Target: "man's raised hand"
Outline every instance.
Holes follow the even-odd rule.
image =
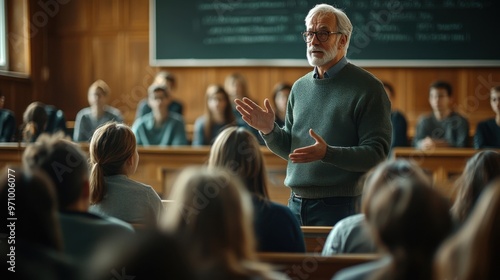
[[[270,101],[266,98],[264,102],[265,109],[262,108],[257,104],[248,98],[244,97],[243,99],[235,99],[236,109],[242,116],[242,119],[249,125],[265,134],[270,133],[274,127],[275,115],[274,111],[271,106]]]

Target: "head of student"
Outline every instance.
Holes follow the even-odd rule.
[[[375,279],[432,279],[432,260],[435,252],[440,244],[451,233],[452,223],[449,213],[448,201],[429,185],[421,181],[410,178],[394,180],[386,187],[381,189],[373,198],[367,211],[367,219],[380,247],[389,252],[392,257],[392,264],[377,272]]]
[[[242,273],[242,261],[249,260],[255,260],[255,243],[252,225],[252,218],[253,212],[251,200],[240,179],[225,169],[213,167],[192,167],[184,170],[175,182],[169,198],[175,202],[167,211],[163,221],[166,230],[174,233],[185,239],[189,246],[190,254],[196,264],[201,267],[219,267],[222,273],[228,272],[231,274]]]
[[[468,160],[461,176],[457,179],[456,184],[457,196],[451,210],[454,217],[458,222],[463,222],[468,217],[475,205],[477,200],[487,184],[500,177],[500,153],[492,150],[485,150],[477,153]]]
[[[23,140],[29,142],[34,142],[37,138],[45,129],[48,121],[48,117],[45,108],[45,104],[38,102],[32,102],[26,109],[23,114],[23,123],[22,132]]]
[[[130,128],[124,124],[113,122],[108,122],[97,129],[94,133],[91,139],[89,149],[91,169],[90,182],[91,192],[90,203],[94,204],[98,203],[102,200],[105,193],[105,187],[104,177],[121,174],[127,175],[132,174],[136,171],[139,159],[135,136]]]
[[[151,107],[153,114],[160,114],[163,112],[167,112],[167,109],[170,102],[170,92],[168,88],[164,85],[160,84],[152,84],[148,89],[148,105]]]
[[[235,98],[241,99],[244,97],[248,97],[248,89],[247,82],[245,78],[242,74],[238,73],[232,73],[225,78],[224,87],[229,96],[232,102]]]
[[[54,183],[58,199],[60,210],[88,210],[83,208],[88,208],[89,176],[87,156],[78,145],[65,138],[64,133],[59,133],[54,135],[42,134],[35,143],[27,146],[23,154],[23,164],[25,168],[30,170],[41,169],[47,173]]]
[[[175,76],[171,73],[167,71],[161,71],[156,74],[154,79],[153,84],[158,84],[163,85],[171,92],[175,91],[177,86],[177,81]]]
[[[214,84],[208,86],[206,91],[205,98],[205,111],[209,119],[209,120],[213,120],[216,115],[222,116],[226,122],[230,122],[234,121],[234,115],[231,106],[230,107],[231,102],[228,94],[223,87],[219,85]]]
[[[312,8],[309,12],[305,19],[306,30],[303,34],[304,39],[307,44],[307,58],[310,65],[328,69],[335,64],[346,55],[353,28],[352,24],[346,14],[341,10],[327,4],[319,4]]]
[[[431,178],[413,161],[402,159],[392,160],[382,162],[368,172],[365,177],[361,205],[361,209],[364,214],[367,214],[370,204],[374,197],[379,191],[381,189],[388,186],[392,181],[402,179],[411,179],[423,182],[429,185],[431,184]]]
[[[490,104],[492,109],[498,117],[499,115],[500,117],[500,86],[496,86],[492,88],[490,92]]]
[[[62,249],[61,235],[57,215],[57,201],[52,180],[42,170],[29,170],[16,167],[4,168],[0,175],[0,202],[5,208],[0,216],[7,224],[7,212],[8,205],[15,206],[15,216],[19,222],[15,222],[15,228],[16,246],[24,241],[29,241],[50,248],[57,250]],[[6,229],[5,223],[1,232]]]
[[[452,101],[452,87],[450,83],[443,81],[435,81],[430,85],[429,92],[429,102],[434,112],[435,111],[444,112],[451,109]]]
[[[262,154],[259,143],[254,135],[246,129],[241,127],[228,127],[219,134],[212,145],[209,156],[208,165],[214,167],[223,167],[227,168],[235,173],[244,181],[247,188],[252,194],[258,197],[266,199],[268,198],[266,179],[266,171]]]
[[[454,236],[449,239],[442,245],[435,258],[435,279],[500,279],[500,267],[497,262],[500,258],[500,224],[500,180],[495,180],[485,188],[478,201],[476,206],[472,212],[471,216]]]
[[[97,80],[89,87],[88,92],[88,101],[90,106],[93,107],[103,108],[107,103],[109,95],[110,95],[110,89],[106,82],[102,80]]]
[[[275,85],[273,92],[273,98],[274,104],[276,108],[276,113],[278,114],[279,112],[284,113],[286,112],[287,103],[291,90],[291,85],[290,85],[286,83],[279,83]]]

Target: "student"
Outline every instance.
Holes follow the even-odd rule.
[[[363,188],[362,205],[362,213],[347,217],[338,222],[329,234],[322,251],[322,255],[327,256],[336,254],[363,253],[375,253],[377,250],[375,239],[368,227],[366,215],[374,195],[379,191],[387,186],[394,180],[405,178],[410,178],[422,181],[430,185],[431,183],[430,179],[416,163],[405,160],[384,161],[367,173]]]
[[[254,233],[252,229],[252,218],[253,212],[251,199],[240,179],[228,171],[218,168],[199,168],[191,167],[181,173],[175,183],[169,198],[176,202],[168,210],[163,220],[166,230],[173,233],[182,240],[198,275],[199,279],[283,279],[283,275],[271,272],[269,267],[258,262],[255,247]]]
[[[9,142],[14,141],[14,139],[16,131],[16,123],[15,118],[13,112],[9,110],[4,108],[5,97],[2,95],[0,95],[0,142]]]
[[[338,272],[333,279],[337,280],[346,279],[384,279],[405,280],[409,279],[422,280],[432,279],[432,265],[433,257],[439,246],[452,231],[452,223],[447,200],[428,184],[422,181],[409,178],[393,180],[387,187],[381,189],[374,195],[366,213],[368,222],[379,247],[387,252],[387,256],[377,261],[351,267]]]
[[[89,213],[89,174],[87,156],[76,144],[64,138],[64,134],[60,132],[54,135],[42,134],[35,143],[28,146],[23,155],[23,163],[26,169],[33,170],[42,170],[47,173],[55,185],[59,208],[59,220],[63,234],[64,250],[67,254],[80,262],[84,263],[89,261],[94,251],[101,243],[122,235],[131,235],[133,231],[132,227],[120,220]]]
[[[177,81],[175,77],[172,73],[165,71],[161,71],[156,74],[154,79],[153,84],[162,85],[166,87],[173,96],[177,88]],[[141,100],[137,107],[135,120],[151,112],[152,110],[150,106],[147,97],[146,99]],[[168,111],[177,113],[181,115],[183,114],[183,105],[180,101],[176,100],[172,97],[169,103],[168,107]]]
[[[468,145],[469,125],[468,120],[458,113],[453,111],[452,106],[452,88],[449,83],[442,81],[437,81],[431,84],[429,94],[429,102],[433,111],[430,115],[420,117],[416,127],[415,135],[413,141],[413,145],[417,148],[424,150],[431,150],[440,147],[465,147]]]
[[[24,142],[34,142],[38,137],[41,134],[45,131],[47,124],[48,119],[44,104],[40,102],[33,102],[28,106],[23,114],[23,122],[21,130],[22,132],[22,138]]]
[[[455,221],[459,224],[463,224],[466,219],[468,218],[484,188],[491,182],[500,176],[500,153],[489,150],[485,150],[477,153],[468,160],[463,172],[456,182],[455,185],[457,193],[451,212]]]
[[[69,260],[62,252],[63,247],[59,222],[57,218],[57,201],[52,181],[44,172],[37,170],[27,170],[16,167],[4,168],[0,175],[0,204],[6,208],[1,212],[0,217],[4,223],[0,230],[0,260],[3,264],[2,279],[52,279],[56,280],[75,279],[80,279],[78,274],[79,268],[76,263]],[[12,207],[12,211],[7,211],[8,207]],[[7,268],[13,268],[9,272]],[[9,227],[6,225],[15,225]]]
[[[211,85],[206,89],[205,100],[205,114],[197,119],[194,126],[193,146],[210,145],[212,144],[215,138],[223,128],[227,126],[236,125],[235,117],[234,116],[228,94],[226,92],[220,85]]]
[[[408,146],[407,126],[407,122],[406,118],[403,113],[396,109],[392,108],[391,113],[392,133],[391,150],[395,147],[404,147]],[[383,82],[384,88],[392,104],[395,98],[395,93],[392,85],[387,82]]]
[[[119,110],[113,107],[107,105],[110,92],[109,86],[103,80],[97,80],[89,87],[88,94],[88,100],[90,107],[85,108],[78,112],[75,121],[75,125],[73,137],[73,140],[77,142],[89,142],[96,128],[109,121],[123,122],[123,118]]]
[[[155,224],[159,218],[163,207],[159,196],[152,187],[130,179],[129,176],[135,173],[139,160],[135,136],[128,126],[114,122],[110,122],[98,128],[95,132],[91,140],[89,149],[91,166],[90,183],[91,195],[90,193],[91,212],[114,217],[130,223],[151,223]]]
[[[496,86],[491,89],[490,96],[490,104],[492,109],[495,114],[495,117],[481,122],[477,124],[476,132],[474,138],[474,148],[478,149],[487,148],[500,148],[500,86]]]
[[[500,228],[500,180],[496,180],[485,188],[469,218],[457,233],[443,244],[436,255],[434,266],[435,270],[435,279],[500,279],[500,267],[498,264],[500,257]]]
[[[212,167],[224,167],[231,170],[242,179],[251,195],[254,209],[254,228],[258,244],[258,251],[275,252],[305,252],[304,238],[299,224],[290,210],[285,206],[270,201],[267,188],[267,175],[262,154],[256,138],[247,130],[243,128],[233,127],[229,127],[222,131],[216,139],[211,149],[208,161],[208,165]]]
[[[307,47],[306,53],[309,64],[315,68],[294,83],[289,99],[286,114],[287,120],[283,129],[275,124],[275,114],[269,100],[265,99],[263,108],[248,98],[236,99],[236,108],[248,125],[258,130],[269,148],[280,157],[288,161],[285,185],[292,189],[288,205],[302,226],[331,226],[343,218],[355,214],[362,190],[357,182],[362,175],[387,157],[390,149],[391,136],[390,103],[381,82],[370,73],[348,62],[346,56],[353,27],[347,15],[341,10],[327,4],[319,4],[310,10],[305,19],[306,31],[302,34]]]
[[[225,78],[224,87],[229,96],[231,103],[232,110],[236,120],[236,124],[239,126],[249,130],[254,134],[261,145],[265,144],[263,139],[259,134],[257,130],[248,125],[242,118],[241,114],[236,110],[236,104],[234,103],[235,99],[250,98],[248,88],[248,84],[246,78],[242,74],[238,73],[232,73]]]
[[[187,145],[187,140],[184,122],[182,116],[174,112],[170,112],[167,108],[171,98],[169,90],[165,87],[161,85],[153,84],[148,89],[148,101],[151,108],[152,112],[141,117],[134,122],[132,129],[137,139],[137,145],[149,146],[154,145],[170,146],[183,145]]]
[[[291,85],[290,85],[286,83],[278,83],[274,88],[273,93],[273,97],[274,105],[276,109],[275,114],[276,115],[275,120],[276,124],[280,127],[283,127],[285,123],[286,113],[287,104],[291,89]]]

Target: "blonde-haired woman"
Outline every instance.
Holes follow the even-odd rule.
[[[241,181],[231,173],[226,170],[217,168],[191,167],[182,172],[175,183],[169,198],[175,202],[168,210],[163,221],[167,231],[172,232],[180,238],[187,247],[190,259],[195,266],[199,279],[287,279],[283,275],[272,272],[269,267],[258,262],[255,249],[255,242],[251,224],[252,218],[252,202]]]
[[[435,279],[459,279],[464,280],[487,279],[500,279],[500,268],[499,264],[500,256],[500,178],[489,185],[483,192],[470,216],[460,230],[441,247],[437,254],[435,261]]]
[[[110,93],[111,92],[109,86],[102,80],[97,80],[88,88],[88,102],[90,106],[79,111],[75,120],[75,127],[73,135],[73,140],[79,142],[88,142],[97,128],[103,124],[110,121],[123,122],[123,118],[120,111],[116,108],[107,105]]]
[[[227,126],[236,125],[236,120],[232,110],[231,103],[229,96],[222,86],[213,84],[207,87],[205,98],[205,111],[204,115],[199,117],[195,122],[192,146],[211,145],[221,130]]]
[[[114,122],[110,122],[98,128],[92,137],[89,149],[90,154],[91,172],[90,177],[91,199],[90,213],[91,212],[118,218],[130,223],[143,223],[154,222],[159,218],[162,208],[161,199],[152,187],[130,179],[129,176],[135,173],[139,159],[135,136],[128,126]]]
[[[255,218],[254,227],[258,243],[258,250],[270,252],[305,252],[304,238],[298,221],[288,207],[270,201],[267,189],[267,176],[262,153],[259,145],[254,135],[244,128],[238,127],[229,127],[222,131],[216,139],[211,149],[209,158],[208,165],[212,167],[224,167],[234,172],[244,182],[247,189],[251,192]]]

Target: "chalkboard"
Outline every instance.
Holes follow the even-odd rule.
[[[301,35],[305,28],[304,19],[310,9],[316,5],[317,1],[297,0],[189,0],[179,1],[151,0],[150,53],[152,66],[307,66],[306,47]],[[340,0],[338,1],[323,1],[344,10],[352,22],[354,29],[347,55],[348,59],[361,66],[435,66],[439,67],[458,66],[500,66],[500,18],[498,14],[500,10],[500,0],[410,0],[385,0]]]

